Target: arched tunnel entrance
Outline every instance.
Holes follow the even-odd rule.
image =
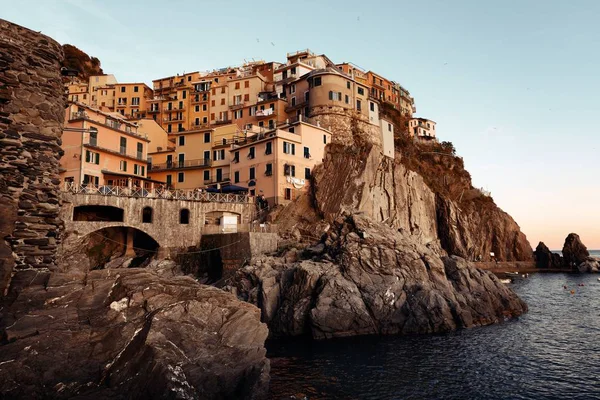
[[[147,266],[150,261],[155,257],[159,249],[159,244],[151,236],[140,230],[129,227],[111,227],[98,230],[87,235],[85,242],[85,252],[89,259],[91,269],[118,268],[141,268]]]

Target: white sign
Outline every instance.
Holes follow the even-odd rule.
[[[287,178],[287,182],[293,184],[294,187],[298,189],[301,188],[305,185],[305,181],[306,180],[288,176]]]

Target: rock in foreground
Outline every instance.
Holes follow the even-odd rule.
[[[287,264],[285,258],[265,257],[239,271],[230,289],[243,299],[258,305],[262,309],[263,321],[268,322],[272,335],[298,335],[309,333],[315,338],[327,338],[367,334],[405,334],[443,332],[459,328],[490,324],[527,312],[527,305],[513,292],[490,273],[474,268],[462,258],[439,256],[444,251],[434,246],[425,246],[407,235],[360,214],[356,214],[345,219],[338,219],[328,233],[320,255],[314,255],[320,248],[316,245],[307,252],[313,259]]]
[[[0,390],[3,398],[78,398],[101,399],[108,398],[149,399],[260,398],[266,396],[269,376],[269,365],[263,345],[268,333],[267,327],[259,321],[259,310],[218,289],[201,285],[190,278],[150,269],[91,270],[83,280],[73,280],[67,275],[53,274],[45,286],[31,287],[21,292],[11,309],[22,310],[21,302],[36,301],[45,304],[29,313],[7,312],[3,317],[13,323],[5,329],[5,338],[9,343],[0,347]]]

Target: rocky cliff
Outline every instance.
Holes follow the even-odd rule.
[[[239,271],[229,289],[243,299],[259,306],[262,311],[263,320],[269,324],[272,335],[296,335],[309,334],[316,338],[327,338],[367,334],[406,334],[443,332],[459,328],[490,324],[521,314],[527,310],[526,304],[492,274],[475,268],[460,257],[443,255],[443,251],[425,246],[409,234],[373,220],[369,214],[360,213],[336,218],[320,244],[299,252],[292,251],[283,257],[264,257]]]
[[[384,157],[377,145],[351,146],[335,144],[329,146],[324,163],[314,171],[313,189],[316,208],[326,220],[330,221],[345,211],[362,211],[375,220],[411,234],[423,244],[438,242],[449,254],[456,255],[472,260],[480,259],[484,261],[490,259],[490,252],[494,252],[497,259],[503,261],[521,261],[532,260],[532,249],[525,236],[511,217],[496,206],[492,199],[472,188],[469,176],[457,171],[460,167],[452,155],[428,157],[420,163],[428,162],[427,167],[416,168],[415,162],[403,161],[408,157],[424,157],[416,151],[433,152],[435,148],[420,148],[414,143],[405,144],[416,148],[411,155],[405,155],[399,142],[395,159]],[[455,175],[462,175],[458,183],[450,183]]]

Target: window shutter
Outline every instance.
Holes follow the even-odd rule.
[[[85,158],[86,162],[90,162],[90,151],[88,150],[86,150],[86,153]]]
[[[333,100],[333,92],[331,91],[329,91],[329,100]]]
[[[99,153],[96,153],[95,164],[99,165],[99,161],[100,155]]]
[[[295,144],[291,144],[291,154],[294,155],[295,155]]]

